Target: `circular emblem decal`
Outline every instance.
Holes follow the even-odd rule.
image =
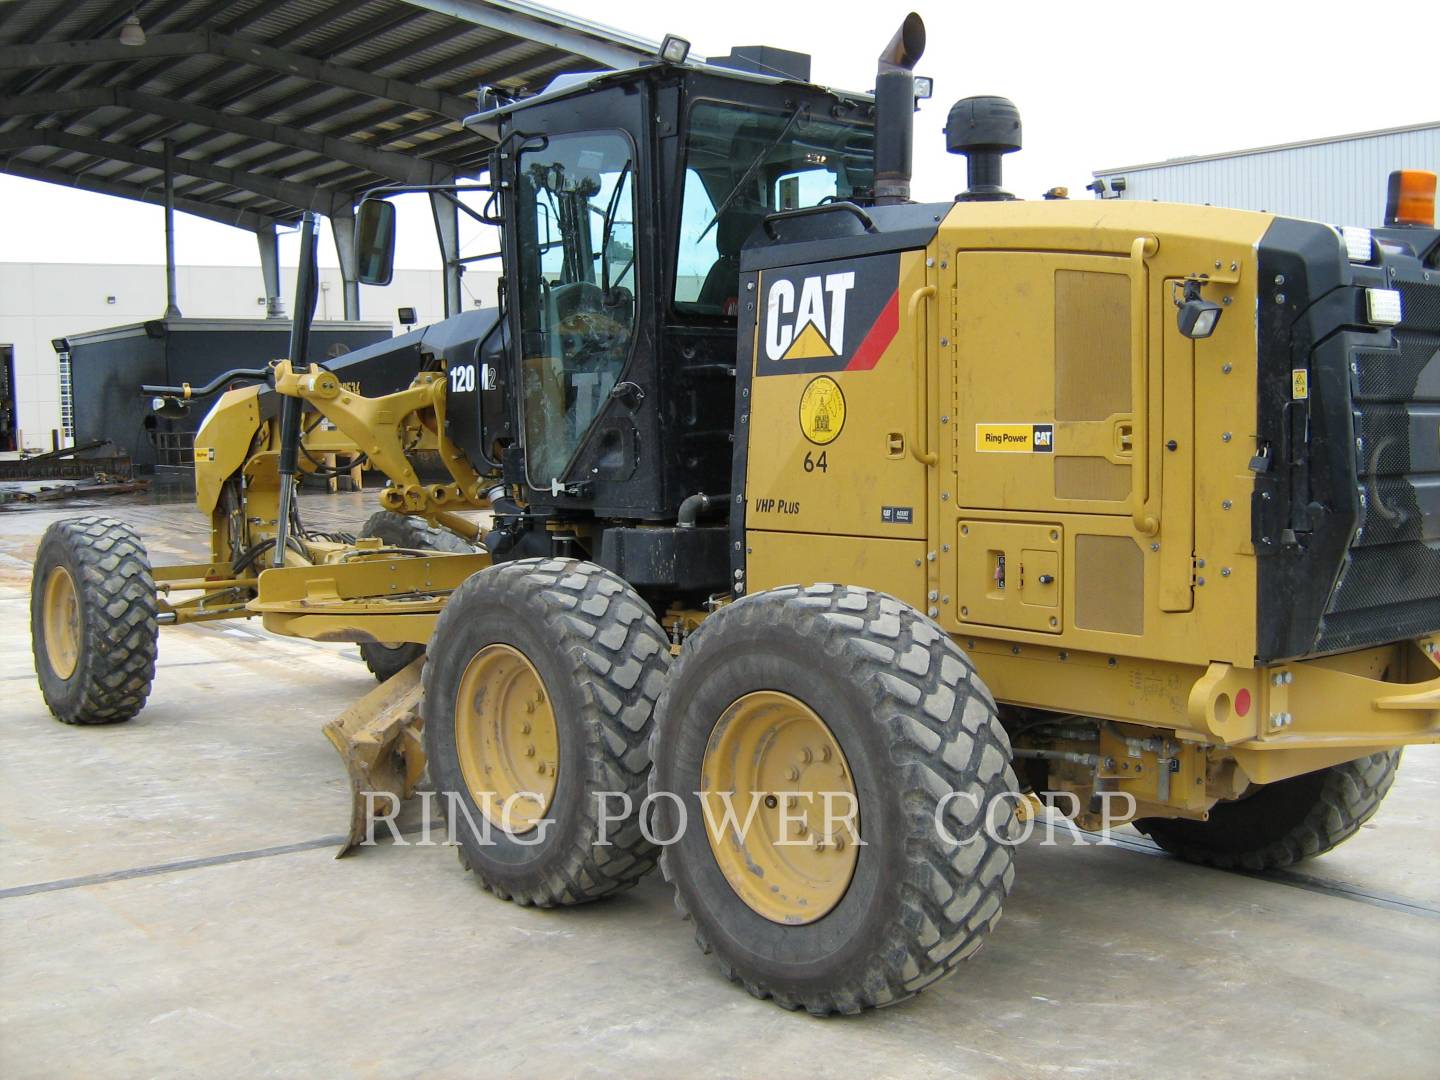
[[[826,445],[839,436],[844,425],[846,410],[845,398],[838,384],[831,377],[822,375],[815,378],[805,387],[800,399],[799,416],[802,432],[809,441],[818,445]]]

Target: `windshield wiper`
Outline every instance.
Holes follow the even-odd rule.
[[[710,221],[697,239],[696,243],[704,239],[731,205],[741,190],[768,156],[781,142],[804,111],[806,106],[800,105],[794,112],[772,142],[757,155],[723,201]]]

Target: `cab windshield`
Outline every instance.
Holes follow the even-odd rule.
[[[524,429],[527,470],[533,485],[544,488],[565,477],[570,461],[617,382],[629,356],[635,317],[634,285],[636,280],[634,155],[629,139],[617,131],[554,136],[529,144],[519,152],[516,188]]]
[[[873,133],[869,127],[813,116],[807,107],[789,111],[764,110],[735,104],[700,102],[691,110],[686,140],[686,164],[674,293],[675,309],[683,314],[734,317],[738,306],[739,252],[744,241],[767,214],[870,193],[873,183]]]

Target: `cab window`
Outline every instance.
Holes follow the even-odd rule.
[[[565,477],[569,464],[626,365],[634,332],[636,263],[634,154],[629,140],[617,131],[555,136],[526,145],[517,156],[516,196],[522,401],[527,468],[532,485],[543,488]]]
[[[785,112],[715,102],[698,102],[691,110],[686,135],[686,170],[679,233],[673,301],[679,313],[734,318],[738,304],[739,256],[742,245],[767,214],[870,193],[873,182],[873,136],[870,127],[812,116],[806,108]]]

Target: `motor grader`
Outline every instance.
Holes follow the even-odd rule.
[[[700,65],[669,53],[636,69],[567,77],[517,101],[486,91],[469,127],[492,146],[483,216],[503,235],[500,304],[323,364],[307,359],[303,295],[289,357],[231,377],[195,437],[197,503],[213,524],[208,562],[152,568],[135,533],[117,520],[86,518],[54,525],[39,546],[32,603],[36,666],[50,708],[71,724],[129,719],[150,692],[158,624],[258,616],[270,632],[359,644],[383,683],[327,729],[351,769],[359,837],[369,794],[410,795],[425,772],[455,816],[495,828],[458,830],[460,861],[500,898],[541,906],[589,902],[632,884],[659,863],[703,949],[751,993],[821,1015],[898,1002],[950,972],[987,939],[1013,881],[1013,839],[1042,797],[1086,830],[1125,817],[1180,859],[1259,871],[1326,851],[1358,830],[1389,788],[1403,745],[1440,738],[1440,274],[1431,177],[1403,174],[1388,228],[1368,231],[1206,206],[1015,199],[1002,189],[1001,156],[1020,147],[1020,117],[1004,98],[965,98],[948,113],[947,145],[968,158],[967,189],[943,205],[909,200],[912,117],[924,26],[911,15],[883,52],[873,95],[824,89],[775,50]],[[361,453],[389,481],[365,538],[310,533],[296,512],[295,481],[337,450]],[[395,216],[383,190],[362,205],[356,233],[363,281],[389,280]],[[301,292],[313,287],[313,230],[307,227]],[[168,408],[198,390],[151,388]],[[445,479],[421,479],[419,456],[439,461]]]

